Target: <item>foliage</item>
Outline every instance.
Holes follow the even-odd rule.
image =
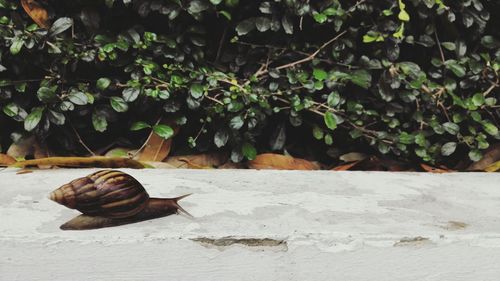
[[[79,146],[74,130],[78,131],[83,139],[94,144],[124,136],[136,145],[143,141],[150,129],[167,139],[174,135],[173,125],[157,125],[157,120],[164,116],[182,129],[176,138],[200,150],[227,148],[234,162],[255,158],[257,152],[287,150],[299,154],[312,153],[322,160],[368,144],[363,150],[375,150],[383,154],[434,162],[468,157],[475,161],[481,159],[481,151],[500,139],[499,73],[500,69],[499,2],[486,0],[362,0],[358,1],[328,0],[309,1],[297,0],[251,1],[227,0],[160,0],[42,1],[52,23],[48,30],[37,26],[16,0],[0,0],[0,106],[3,112],[0,118],[0,140],[4,147],[24,134],[35,134],[58,148],[73,151]]]

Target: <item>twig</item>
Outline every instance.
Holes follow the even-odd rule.
[[[499,83],[499,79],[497,77],[497,81],[495,83],[491,83],[493,84],[483,93],[483,97],[484,95],[485,97],[491,93],[495,88],[500,86],[498,83]]]
[[[365,0],[361,0],[359,1],[347,11],[348,14],[353,12],[357,7],[367,1]]]
[[[132,158],[132,159],[144,149],[147,144],[154,133],[153,129],[152,128],[150,135],[149,133],[148,137],[142,145],[130,158]],[[158,125],[162,118],[161,117],[156,121],[155,125]]]
[[[277,67],[274,69],[279,70],[288,68],[313,60],[319,53],[319,52],[332,43],[337,40],[345,34],[348,32],[344,31],[342,32],[331,39],[318,48],[315,52],[311,53],[308,57],[289,63]],[[258,76],[263,75],[268,73],[268,72],[267,68],[266,70],[262,71]]]
[[[85,143],[81,137],[78,132],[70,121],[70,123],[69,121],[70,126],[74,132],[79,142],[92,156],[96,156],[96,155]]]
[[[371,139],[379,139],[375,136],[370,136],[376,134],[376,131],[370,130],[363,127],[361,127],[355,124],[348,120],[345,120],[351,127],[359,130],[367,134],[363,135]],[[307,110],[323,117],[326,115],[322,112],[316,109],[309,108],[305,110]],[[289,105],[291,103],[288,101],[280,97],[276,97],[276,100],[278,100]],[[394,144],[392,141],[385,139],[380,139],[380,141],[391,145]],[[367,135],[370,134],[372,135]]]
[[[214,62],[216,64],[219,59],[222,49],[225,39],[227,32],[227,25],[223,32],[221,39],[220,39],[218,48]]]
[[[208,95],[204,96],[208,99],[221,105],[224,105],[224,103],[220,101],[215,98]]]
[[[444,65],[445,62],[445,59],[443,49],[442,49],[440,41],[436,31],[434,33],[437,43],[438,48],[440,53],[441,59]]]

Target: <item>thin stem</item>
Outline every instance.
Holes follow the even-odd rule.
[[[76,129],[70,121],[70,123],[69,121],[70,126],[74,132],[79,142],[92,156],[96,156],[96,155],[85,143]]]

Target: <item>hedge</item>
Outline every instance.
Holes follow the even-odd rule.
[[[344,152],[357,151],[431,163],[454,163],[468,158],[474,161],[481,159],[483,150],[499,140],[500,2],[491,0],[361,0],[357,1],[325,0],[282,0],[254,1],[222,0],[24,1],[48,14],[48,19],[36,17],[37,25],[16,0],[0,0],[0,106],[3,112],[0,117],[0,139],[4,152],[13,141],[33,134],[61,153],[84,153],[74,131],[94,149],[116,142],[139,148],[151,129],[160,136],[170,139],[179,128],[174,140],[178,151],[223,149],[230,151],[233,162],[254,158],[260,152],[279,151],[332,163]]]

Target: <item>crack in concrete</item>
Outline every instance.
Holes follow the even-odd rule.
[[[288,248],[286,240],[266,238],[239,238],[229,237],[215,238],[199,237],[197,238],[191,238],[190,240],[200,243],[204,247],[212,248],[214,247],[222,250],[227,247],[238,244],[248,247],[254,247],[263,248],[261,247],[270,248],[274,248],[275,250],[286,251],[288,250]]]
[[[402,238],[402,239],[394,244],[394,247],[403,246],[420,246],[432,243],[429,238],[425,237],[418,236],[418,237],[409,238],[407,237]]]

